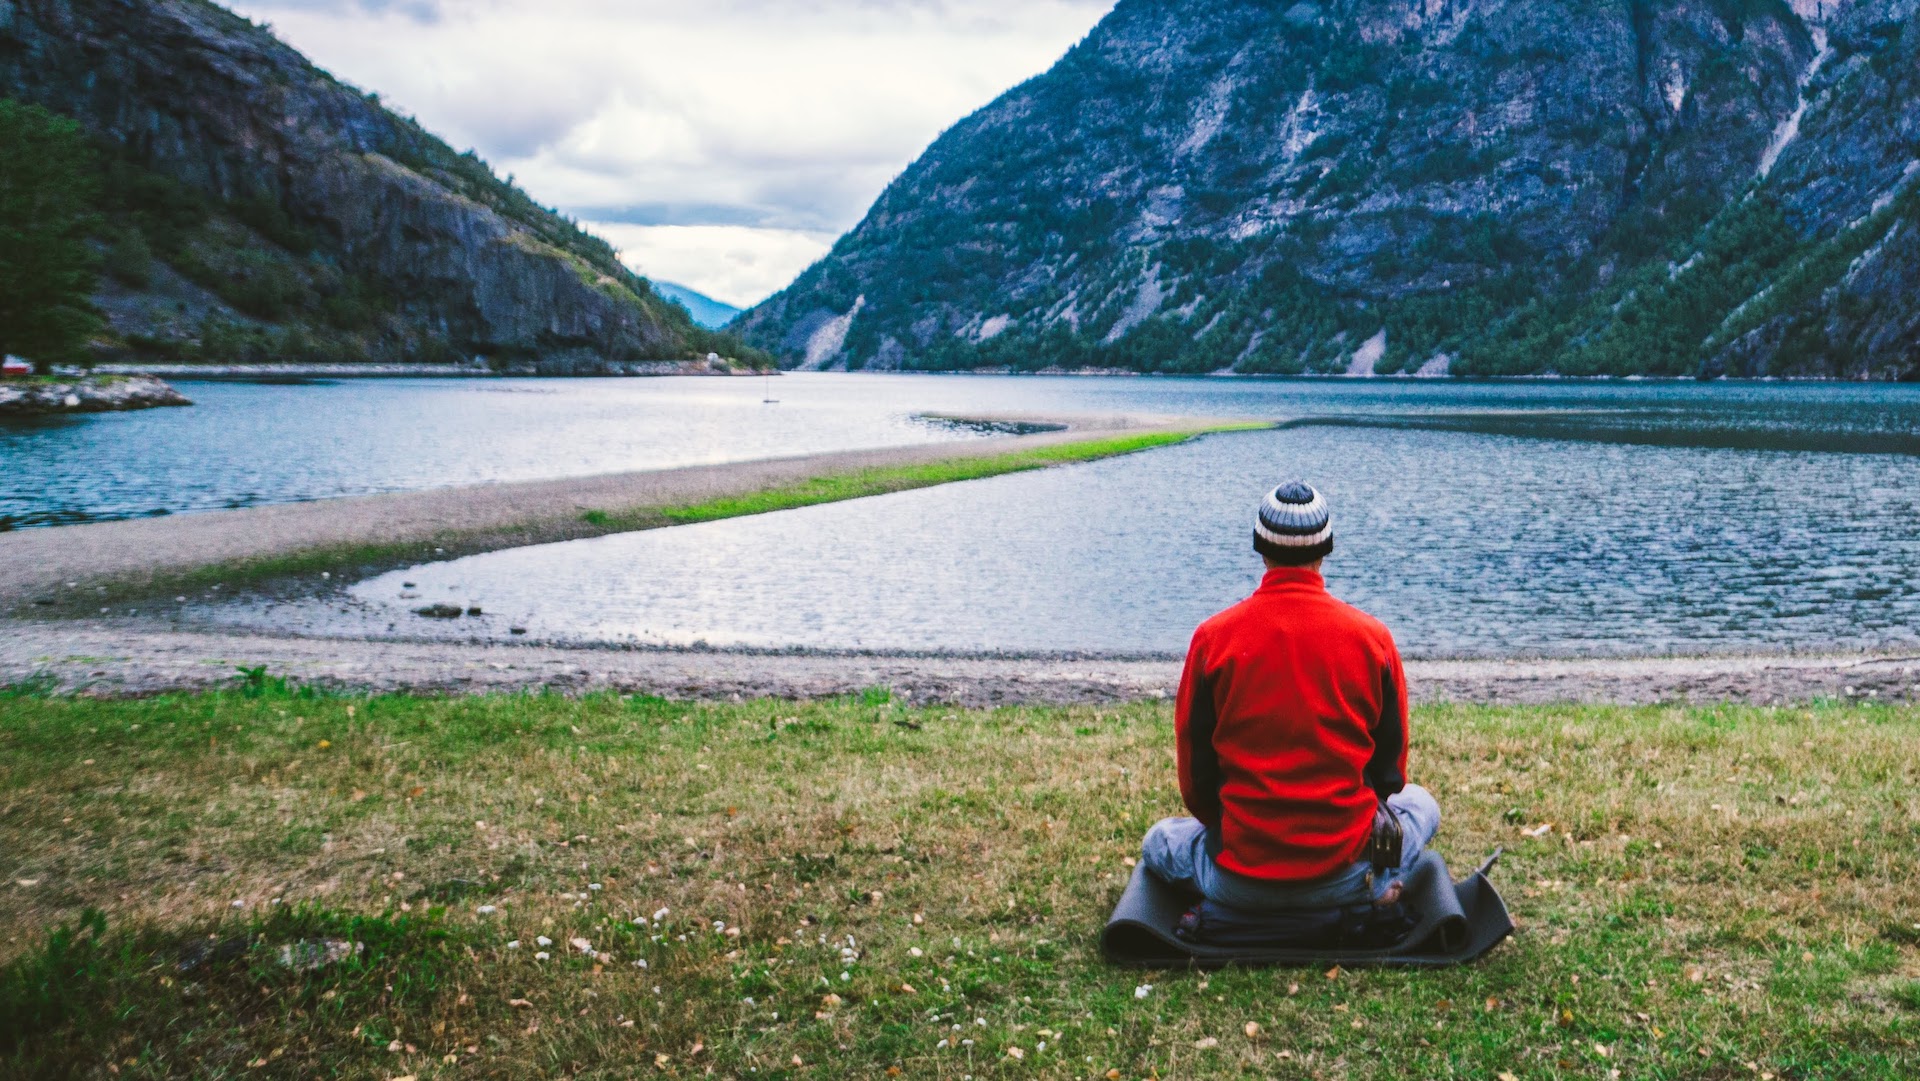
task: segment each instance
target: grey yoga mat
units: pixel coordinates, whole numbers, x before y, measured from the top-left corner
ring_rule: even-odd
[[[1339,964],[1346,967],[1444,967],[1476,960],[1512,933],[1514,926],[1504,902],[1486,875],[1497,856],[1462,882],[1453,883],[1443,858],[1430,850],[1422,853],[1407,876],[1405,900],[1419,921],[1399,943],[1386,949],[1360,950],[1277,948],[1222,948],[1186,942],[1176,937],[1173,929],[1193,901],[1186,893],[1147,873],[1144,866],[1137,866],[1101,937],[1102,952],[1112,964],[1138,968],[1223,967],[1233,965],[1306,965]]]

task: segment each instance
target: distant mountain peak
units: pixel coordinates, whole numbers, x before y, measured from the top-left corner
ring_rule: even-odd
[[[712,329],[723,328],[741,313],[743,309],[713,298],[686,286],[654,278],[652,285],[656,293],[686,309],[696,324]]]

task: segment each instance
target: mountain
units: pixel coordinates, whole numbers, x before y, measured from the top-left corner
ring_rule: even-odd
[[[722,328],[738,316],[742,309],[714,299],[685,286],[655,279],[652,283],[657,294],[687,309],[695,324],[712,329]]]
[[[863,221],[789,288],[743,315],[733,328],[795,365],[861,368],[1114,367],[1163,372],[1761,375],[1920,379],[1920,0],[1300,0],[1124,0],[1054,67],[954,126],[884,192]]]
[[[73,117],[98,140],[100,244],[105,272],[96,302],[110,329],[96,347],[103,359],[483,362],[497,368],[557,374],[651,370],[715,352],[751,362],[764,356],[699,326],[619,263],[610,247],[499,178],[471,152],[462,155],[369,95],[338,82],[259,26],[202,0],[0,0],[0,93]]]

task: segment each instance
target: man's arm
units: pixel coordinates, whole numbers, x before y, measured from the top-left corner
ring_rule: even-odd
[[[1218,830],[1221,816],[1220,791],[1222,776],[1213,738],[1217,717],[1211,682],[1206,673],[1200,636],[1196,634],[1189,651],[1176,704],[1176,733],[1179,781],[1184,802],[1192,815],[1210,830]]]
[[[1365,782],[1383,800],[1405,788],[1409,740],[1408,723],[1408,697],[1402,661],[1394,644],[1388,640],[1388,662],[1382,674],[1383,693],[1381,715],[1372,731],[1375,747],[1364,773]]]

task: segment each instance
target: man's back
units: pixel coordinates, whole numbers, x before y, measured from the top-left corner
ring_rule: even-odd
[[[1405,677],[1391,635],[1380,622],[1329,595],[1318,572],[1302,567],[1274,567],[1251,597],[1205,622],[1193,636],[1177,709],[1181,792],[1190,811],[1219,839],[1218,865],[1250,878],[1279,882],[1317,879],[1351,863],[1367,842],[1378,802],[1404,788],[1407,746]]]

